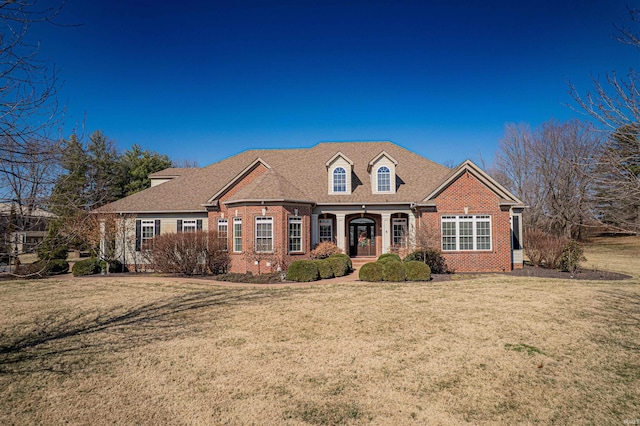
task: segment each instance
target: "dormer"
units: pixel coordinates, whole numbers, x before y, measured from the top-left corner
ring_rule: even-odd
[[[328,177],[328,194],[333,195],[349,195],[352,191],[352,181],[351,177],[353,168],[353,162],[346,156],[340,152],[338,152],[326,162],[327,173]]]
[[[390,155],[384,151],[382,151],[368,163],[368,170],[372,187],[371,189],[373,194],[394,194],[396,191],[396,171],[397,161]]]

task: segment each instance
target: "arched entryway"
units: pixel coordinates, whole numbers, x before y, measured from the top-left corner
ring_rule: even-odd
[[[351,257],[362,256],[376,256],[376,222],[372,219],[364,217],[354,219],[349,222],[349,254]]]

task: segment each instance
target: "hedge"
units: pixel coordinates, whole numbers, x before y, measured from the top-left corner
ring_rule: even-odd
[[[333,271],[335,277],[339,277],[347,275],[349,271],[349,267],[347,263],[344,258],[338,257],[330,257],[326,259],[329,263]]]
[[[391,259],[378,262],[382,264],[382,273],[384,281],[397,282],[401,282],[406,280],[406,272],[404,266],[400,261]]]
[[[370,262],[363,265],[362,266],[359,271],[359,279],[362,281],[374,282],[378,282],[383,281],[382,264],[377,262]]]
[[[289,280],[301,282],[308,282],[318,280],[320,277],[319,273],[318,268],[314,262],[310,260],[299,260],[292,262],[288,269],[287,274],[287,279]]]
[[[339,258],[344,259],[347,264],[349,271],[349,272],[353,270],[352,260],[351,259],[348,255],[343,253],[338,253],[340,254],[334,254],[328,257],[333,258]]]
[[[100,264],[97,258],[90,258],[76,262],[73,266],[72,271],[74,277],[81,276],[96,274],[100,273],[101,269]]]
[[[422,262],[418,261],[409,261],[404,263],[406,274],[406,279],[410,281],[429,281],[431,278],[431,271],[430,267],[426,264]]]
[[[328,279],[334,277],[334,272],[331,265],[327,258],[324,259],[319,259],[311,261],[316,265],[317,269],[318,268],[320,279]]]
[[[378,261],[379,262],[396,261],[401,262],[401,259],[399,255],[395,253],[386,253],[379,256]]]

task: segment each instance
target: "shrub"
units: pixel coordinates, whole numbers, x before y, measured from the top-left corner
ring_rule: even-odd
[[[344,259],[347,264],[349,271],[352,271],[353,269],[352,261],[350,257],[346,254],[342,253],[337,253],[339,254],[331,254],[333,255],[329,256],[330,258],[335,257],[339,258]]]
[[[429,281],[431,278],[431,270],[429,266],[423,262],[419,261],[409,261],[404,263],[405,270],[406,274],[406,279],[410,281]]]
[[[25,277],[26,278],[39,278],[51,275],[55,275],[67,273],[69,269],[69,265],[67,261],[62,259],[53,259],[49,261],[43,260],[28,264],[21,264],[15,272],[16,275]]]
[[[54,275],[68,273],[69,269],[69,264],[66,260],[62,259],[53,259],[48,261],[46,266],[47,274],[50,275]]]
[[[54,221],[50,225],[46,236],[37,249],[37,255],[40,260],[57,259],[67,259],[68,255],[68,246],[66,240],[62,235],[59,224]]]
[[[362,281],[374,282],[378,282],[383,281],[382,264],[377,262],[370,262],[363,265],[362,266],[359,271],[359,279]]]
[[[386,253],[381,255],[380,255],[378,259],[378,262],[383,262],[392,261],[390,260],[401,262],[401,259],[399,255],[395,253]]]
[[[318,244],[310,253],[311,259],[322,259],[327,258],[335,254],[341,254],[342,252],[341,250],[335,243],[327,241],[323,241]]]
[[[560,271],[573,273],[577,270],[580,261],[586,260],[583,253],[583,250],[577,241],[573,240],[569,240],[564,246],[558,264],[558,268]]]
[[[321,279],[328,279],[334,277],[334,273],[331,265],[328,259],[317,259],[312,262],[318,267],[319,275]]]
[[[543,266],[552,269],[556,269],[561,258],[563,249],[568,241],[566,238],[552,235],[539,230],[527,230],[524,234],[524,251],[527,256],[534,266]]]
[[[440,250],[436,248],[425,248],[414,251],[404,259],[405,262],[414,261],[419,261],[428,265],[432,273],[442,274],[451,272],[449,269],[445,259]]]
[[[333,271],[335,277],[339,277],[344,276],[348,274],[350,270],[347,262],[344,258],[340,257],[330,257],[326,259],[329,263]]]
[[[74,264],[72,268],[73,277],[82,276],[96,274],[100,273],[101,269],[98,259],[94,257],[79,261]]]
[[[311,260],[297,260],[292,262],[288,269],[287,274],[287,279],[289,280],[301,282],[308,282],[317,280],[320,278],[318,268]]]
[[[124,267],[123,269],[123,264],[119,260],[115,259],[113,260],[108,261],[109,269],[109,273],[113,273],[126,272],[128,268]]]
[[[404,266],[401,261],[393,260],[385,260],[387,261],[378,262],[382,264],[382,273],[384,281],[397,282],[401,282],[406,280],[406,272]]]

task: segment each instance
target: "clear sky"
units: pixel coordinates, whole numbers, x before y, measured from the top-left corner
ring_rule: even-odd
[[[535,126],[551,118],[562,120],[580,116],[566,105],[571,103],[567,80],[588,91],[591,79],[614,69],[623,74],[637,62],[639,52],[613,40],[614,24],[628,24],[627,1],[610,0],[500,1],[356,1],[352,0],[206,1],[68,0],[56,22],[78,26],[35,26],[31,35],[41,40],[41,55],[55,63],[61,80],[60,101],[66,108],[65,133],[84,122],[87,133],[100,128],[123,150],[136,143],[177,159],[196,160],[201,167],[249,148],[279,148],[308,147],[322,141],[389,140],[438,162],[453,165],[467,159],[491,161],[506,122],[527,122]]]

